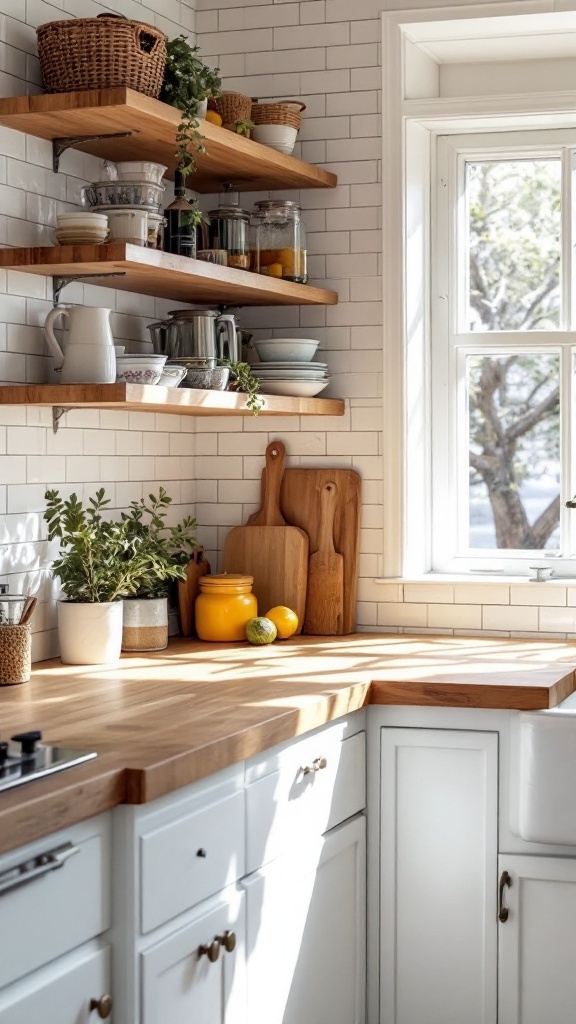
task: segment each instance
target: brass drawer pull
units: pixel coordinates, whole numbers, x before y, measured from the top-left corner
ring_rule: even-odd
[[[106,994],[97,999],[91,999],[89,1005],[89,1012],[96,1010],[100,1019],[106,1019],[110,1014],[112,1009],[113,1001],[111,995]]]
[[[305,775],[306,774],[317,772],[327,767],[327,759],[323,756],[315,759],[309,764],[300,767],[300,772]]]
[[[205,954],[212,963],[218,960],[220,952],[220,942],[219,938],[215,938],[210,944],[201,945],[198,950],[198,955],[200,959]]]
[[[224,948],[226,952],[231,952],[235,949],[237,940],[235,932],[233,931],[226,930],[223,934],[217,937],[219,942]]]

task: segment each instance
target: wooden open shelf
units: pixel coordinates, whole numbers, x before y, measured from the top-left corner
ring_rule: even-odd
[[[254,415],[246,404],[246,395],[230,391],[214,391],[184,388],[170,389],[156,385],[150,386],[121,383],[110,384],[0,385],[0,405],[25,405],[44,406],[65,409],[77,408],[126,409],[133,411],[147,411],[198,416],[203,415]],[[304,398],[262,395],[265,404],[258,415],[307,415],[340,416],[344,414],[344,402],[340,399]]]
[[[122,87],[82,92],[35,95],[0,99],[0,124],[48,140],[59,138],[109,134],[130,131],[136,133],[128,138],[75,143],[75,148],[112,161],[144,159],[166,164],[170,178],[175,168],[176,131],[180,121],[180,113],[176,108],[126,88]],[[198,170],[188,181],[189,187],[198,192],[219,192],[224,183],[231,182],[241,191],[335,187],[337,180],[334,174],[272,149],[201,119],[199,131],[204,138],[207,153],[197,155]]]
[[[122,243],[100,245],[0,249],[0,267],[44,276],[65,277],[92,275],[121,274],[117,277],[103,277],[93,282],[102,286],[191,303],[225,304],[229,306],[256,305],[330,305],[337,303],[337,292],[295,283],[162,252],[154,249]]]

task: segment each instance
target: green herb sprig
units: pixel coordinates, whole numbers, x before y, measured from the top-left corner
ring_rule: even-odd
[[[228,366],[233,377],[235,390],[242,392],[247,394],[246,405],[252,411],[253,415],[258,415],[259,411],[264,407],[265,401],[263,397],[258,394],[260,387],[260,381],[252,374],[251,367],[246,362],[233,362],[229,360],[223,360],[222,365]]]

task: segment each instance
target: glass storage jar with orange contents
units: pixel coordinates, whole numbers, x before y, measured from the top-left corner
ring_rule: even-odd
[[[215,642],[241,641],[246,639],[245,629],[247,622],[258,614],[256,597],[251,591],[254,577],[247,575],[224,573],[201,577],[199,581],[200,593],[195,602],[195,622],[197,635],[201,640]]]
[[[256,202],[251,228],[251,267],[254,272],[284,279],[299,283],[307,283],[307,256],[304,224],[301,217],[301,210],[297,203],[287,200],[264,200]]]

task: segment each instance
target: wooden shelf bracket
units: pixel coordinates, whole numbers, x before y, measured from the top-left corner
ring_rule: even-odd
[[[55,307],[59,305],[62,290],[67,284],[90,279],[98,279],[116,277],[125,277],[125,271],[119,271],[117,272],[104,272],[100,274],[54,275],[53,278],[53,306]]]
[[[57,174],[59,170],[60,157],[68,148],[92,142],[96,142],[108,139],[125,138],[138,133],[133,130],[116,133],[98,134],[61,137],[52,139],[53,171]]]

